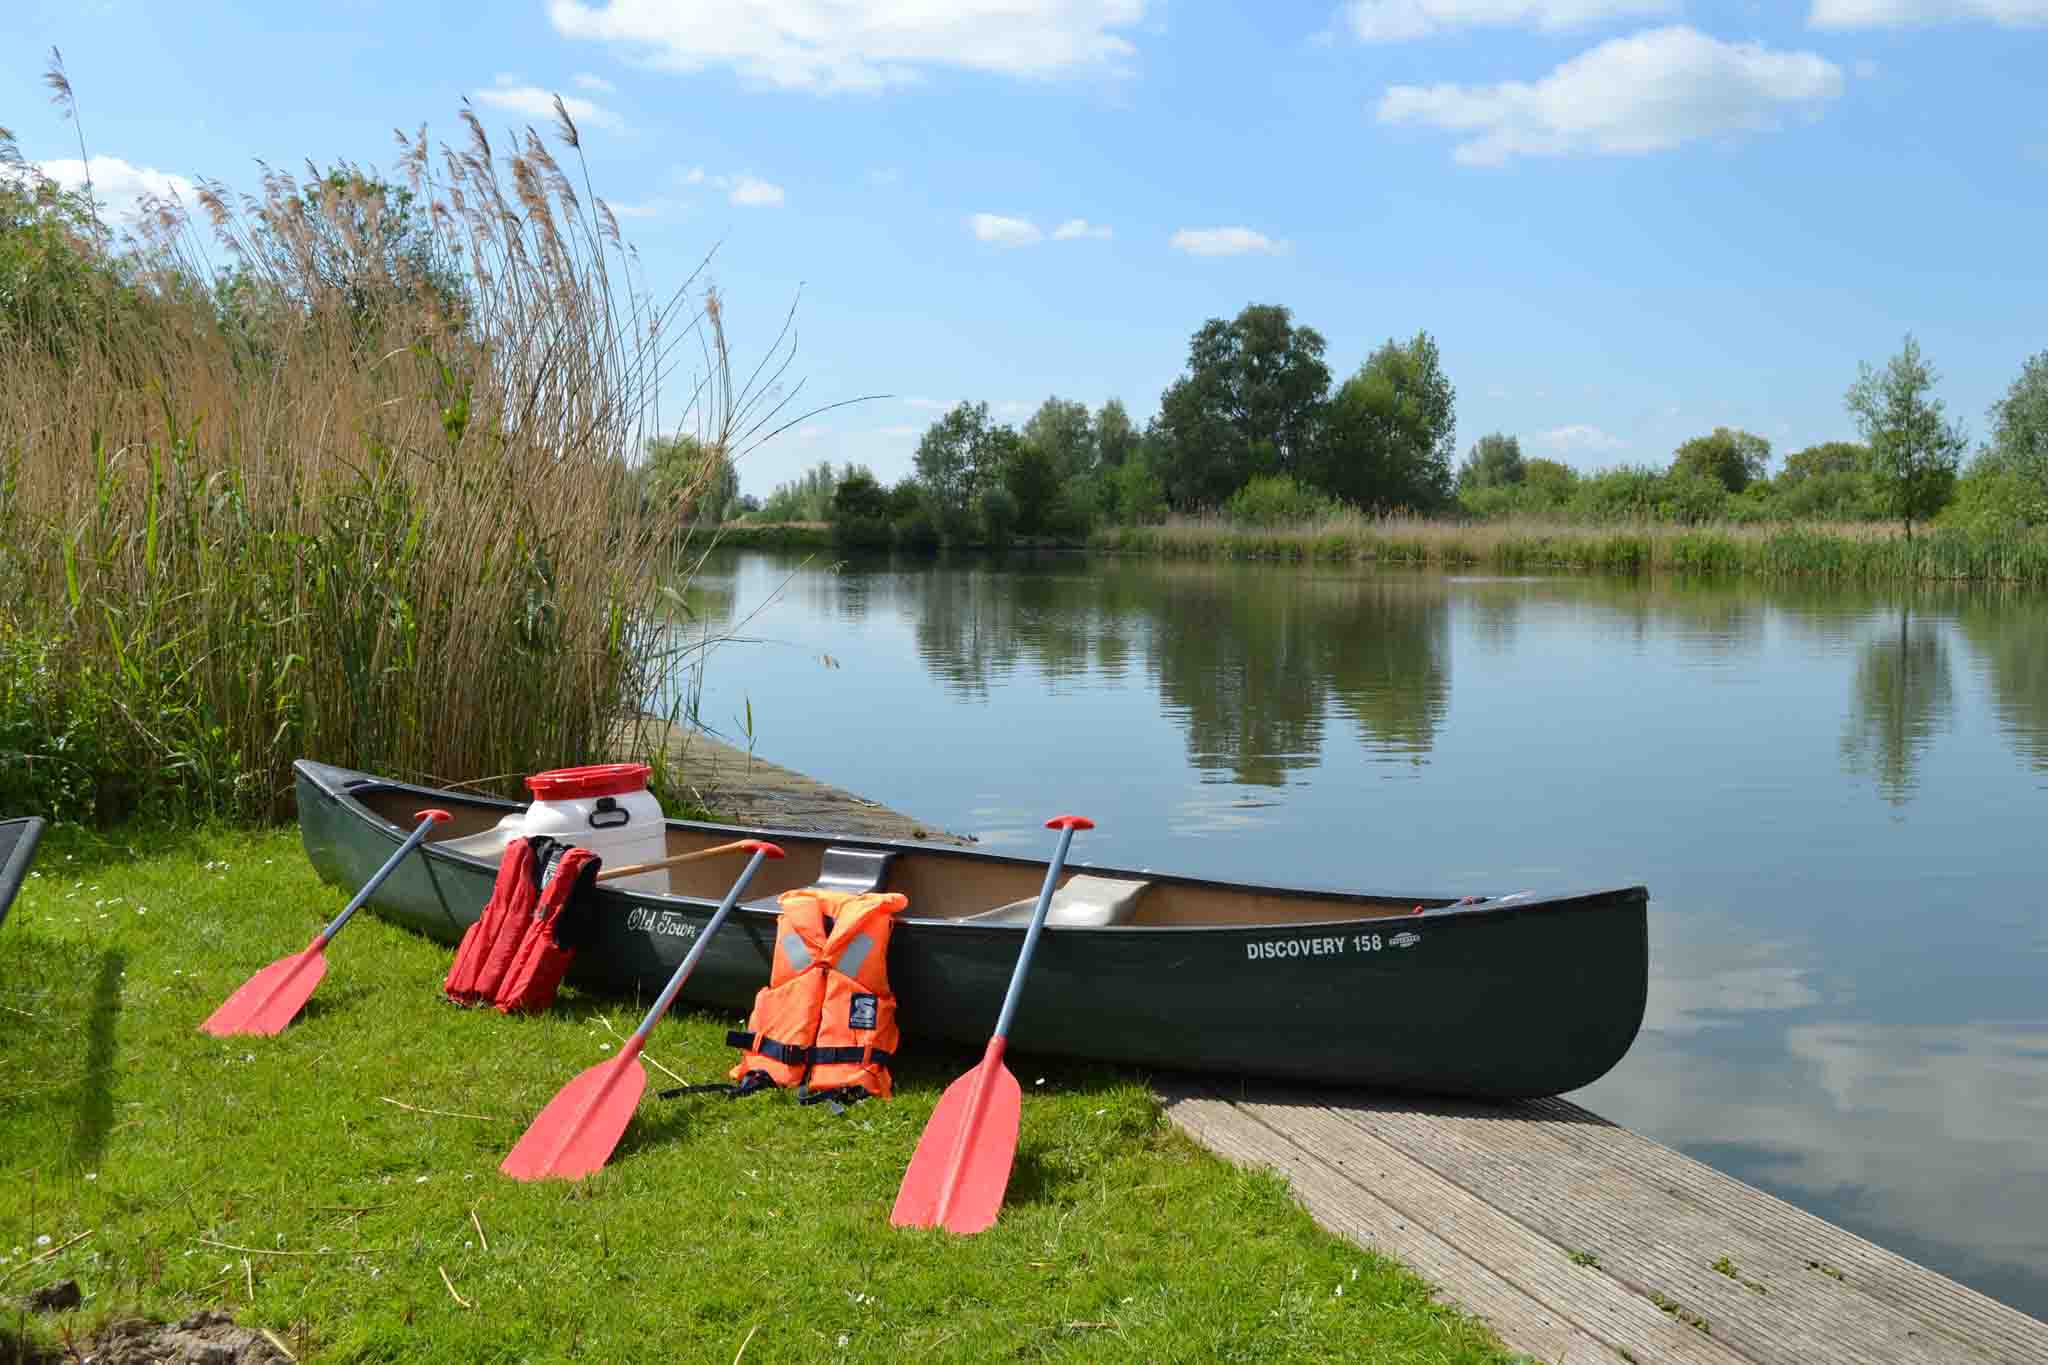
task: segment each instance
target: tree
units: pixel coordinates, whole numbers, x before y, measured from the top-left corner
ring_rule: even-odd
[[[1737,429],[1718,426],[1711,435],[1692,438],[1678,448],[1668,472],[1674,476],[1693,476],[1712,480],[1731,493],[1740,493],[1752,482],[1764,477],[1770,454],[1770,444],[1765,438]]]
[[[1788,488],[1813,478],[1861,472],[1867,466],[1869,452],[1866,446],[1851,442],[1831,441],[1807,447],[1788,456],[1778,478],[1779,483]]]
[[[1064,401],[1054,396],[1047,399],[1025,425],[1022,434],[1025,441],[1039,448],[1049,460],[1056,478],[1061,482],[1086,475],[1093,469],[1097,458],[1097,435],[1086,403],[1076,401]]]
[[[1112,469],[1121,466],[1136,449],[1139,438],[1120,399],[1111,398],[1102,405],[1095,416],[1095,427],[1098,465]]]
[[[1539,458],[1525,462],[1524,485],[1548,504],[1559,504],[1569,498],[1578,486],[1579,477],[1575,469],[1558,461]]]
[[[1167,510],[1165,488],[1156,472],[1153,452],[1155,445],[1149,438],[1138,444],[1114,475],[1116,515],[1121,525],[1132,526],[1155,524],[1164,520]]]
[[[1025,536],[1041,535],[1047,528],[1048,516],[1059,496],[1062,485],[1062,475],[1055,456],[1045,445],[1026,436],[1020,439],[1003,427],[997,435],[1002,484],[1013,501],[1016,531]]]
[[[1339,499],[1362,506],[1432,511],[1449,499],[1452,483],[1451,458],[1455,448],[1454,388],[1442,371],[1437,344],[1423,331],[1403,346],[1389,338],[1339,390],[1327,405],[1316,455],[1308,474],[1312,482]]]
[[[996,472],[991,456],[991,429],[986,402],[957,405],[932,424],[920,440],[914,459],[917,477],[925,492],[930,513],[941,535],[950,540],[963,539],[971,526],[976,497],[994,482]]]
[[[1989,411],[1994,433],[1987,453],[2003,468],[2043,494],[2048,494],[2048,350],[2025,360],[2021,374]]]
[[[1507,486],[1522,483],[1525,476],[1525,465],[1517,437],[1501,433],[1494,433],[1483,437],[1472,446],[1458,472],[1457,487],[1460,492],[1475,491],[1482,488]]]
[[[1218,505],[1255,473],[1299,473],[1312,454],[1330,375],[1323,358],[1325,340],[1311,328],[1293,326],[1288,308],[1272,305],[1251,305],[1230,321],[1210,318],[1190,339],[1187,372],[1164,392],[1157,425],[1163,457],[1158,469],[1170,503],[1181,509]]]
[[[738,473],[726,452],[707,445],[691,434],[682,433],[669,437],[656,437],[648,441],[643,471],[648,496],[664,502],[681,503],[692,521],[715,522],[724,520],[738,497]]]
[[[831,519],[835,542],[850,548],[871,548],[888,547],[892,538],[891,496],[868,469],[862,467],[854,469],[838,482],[831,505]]]
[[[847,463],[836,473],[830,461],[822,461],[795,481],[777,485],[761,508],[760,519],[769,522],[823,522],[829,520],[838,482],[863,468]]]
[[[1846,406],[1871,449],[1870,472],[1879,499],[1888,515],[1902,520],[1909,541],[1914,519],[1929,519],[1946,502],[1952,490],[1960,454],[1968,441],[1959,426],[1945,419],[1943,401],[1930,395],[1939,378],[1922,357],[1917,341],[1908,333],[1901,351],[1879,372],[1865,362],[1845,398]]]

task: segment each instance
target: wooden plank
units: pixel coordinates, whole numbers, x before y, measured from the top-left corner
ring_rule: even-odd
[[[1561,1098],[1529,1102],[1528,1119],[1559,1140],[1594,1151],[1604,1160],[1652,1180],[1697,1206],[1739,1220],[1755,1234],[1803,1263],[1813,1261],[1840,1271],[1847,1287],[1908,1311],[1998,1360],[2048,1365],[2048,1324],[1839,1227],[1807,1211],[1615,1124]]]
[[[1483,1320],[1509,1347],[1546,1361],[1622,1360],[1610,1347],[1425,1226],[1361,1189],[1348,1177],[1221,1100],[1182,1095],[1168,1101],[1173,1121],[1203,1146],[1244,1167],[1273,1169],[1283,1175],[1315,1221],[1328,1231],[1398,1260],[1429,1283],[1440,1298]],[[1644,1361],[1660,1358],[1654,1355],[1638,1355]]]
[[[974,843],[972,837],[953,834],[903,813],[757,757],[693,728],[646,716],[618,727],[612,738],[613,753],[622,760],[646,761],[652,751],[664,748],[678,766],[689,789],[725,823],[776,829],[929,841],[938,844],[965,846]]]
[[[1560,1141],[1514,1110],[1471,1107],[1463,1114],[1378,1098],[1360,1099],[1331,1093],[1260,1085],[1245,1096],[1277,1124],[1300,1122],[1291,1111],[1324,1111],[1340,1116],[1349,1127],[1384,1141],[1560,1243],[1597,1254],[1603,1267],[1647,1294],[1656,1293],[1705,1318],[1714,1335],[1762,1361],[1838,1361],[1872,1365],[1939,1365],[2013,1358],[1999,1351],[1986,1351],[1941,1331],[1942,1325],[1860,1293],[1807,1268],[1804,1260],[1754,1236],[1748,1225],[1674,1196],[1668,1188],[1608,1162],[1603,1151]],[[1712,1269],[1722,1256],[1735,1263],[1739,1279]]]

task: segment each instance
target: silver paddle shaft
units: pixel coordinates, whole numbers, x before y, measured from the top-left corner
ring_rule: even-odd
[[[432,815],[421,818],[414,830],[382,867],[373,875],[320,935],[319,942],[323,944],[333,938],[351,917],[409,854],[424,840],[436,821]]]
[[[1056,883],[1076,829],[1069,825],[1063,827],[1060,841],[1051,861],[1010,983],[1005,996],[994,1034],[998,1038],[1006,1038],[1021,995],[1022,986],[1046,919]]]
[[[709,922],[652,1006],[633,1036],[634,1040],[644,1042],[657,1022],[670,1006],[714,935],[721,926],[759,866],[768,855],[766,850],[757,848],[753,852],[749,862],[728,892]]]

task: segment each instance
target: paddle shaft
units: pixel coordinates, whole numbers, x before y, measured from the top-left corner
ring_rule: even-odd
[[[419,822],[408,837],[387,861],[366,883],[309,947],[315,949],[322,947],[337,934],[350,918],[393,871],[425,838],[435,823],[449,818],[445,812],[434,810],[419,811]]]
[[[756,871],[768,855],[766,849],[756,846],[748,864],[729,890],[704,930],[697,939],[622,1051],[625,1056],[637,1056],[655,1025],[669,1007],[711,940],[721,926]]]
[[[1076,829],[1070,825],[1062,829],[1060,841],[1052,859],[1006,994],[993,1036],[1005,1040],[1021,995],[1021,990],[1046,919],[1056,883]]]
[[[650,872],[739,851],[747,847],[749,841],[742,840],[719,845],[707,849],[640,864],[628,865],[602,871],[594,879],[599,882]]]
[[[1076,829],[1072,824],[1063,827],[1058,846],[1050,863],[995,1029],[974,1079],[965,1116],[956,1131],[935,1208],[935,1222],[943,1226],[950,1213],[966,1164],[967,1149],[979,1130],[994,1075],[1001,1067],[1007,1036],[1037,942],[1047,916],[1057,880]]]

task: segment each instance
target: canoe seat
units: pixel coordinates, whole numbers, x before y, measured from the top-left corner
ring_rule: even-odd
[[[820,871],[813,884],[819,889],[863,894],[881,891],[896,855],[894,851],[859,849],[828,846],[821,857]]]
[[[1138,900],[1151,883],[1146,881],[1116,879],[1076,873],[1055,891],[1046,918],[1047,927],[1104,927],[1127,924],[1133,919]],[[962,918],[956,922],[992,925],[1029,925],[1037,900],[1035,896]]]
[[[828,846],[822,854],[819,873],[811,884],[812,888],[858,895],[882,891],[896,853],[890,850],[875,850]],[[776,910],[780,908],[779,895],[753,898],[743,903],[750,909]]]

